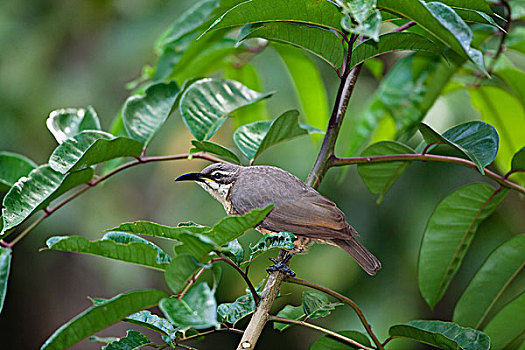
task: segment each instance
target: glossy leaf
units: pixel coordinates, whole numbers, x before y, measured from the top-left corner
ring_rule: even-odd
[[[325,294],[315,291],[304,291],[302,294],[302,301],[304,310],[309,319],[314,319],[328,316],[334,310],[336,306],[340,306],[344,304],[338,302],[334,303],[330,302]]]
[[[381,24],[381,13],[377,8],[375,0],[354,0],[350,1],[340,0],[334,0],[341,6],[341,10],[344,16],[341,22],[342,26],[347,32],[371,38],[376,42],[379,40],[379,36]]]
[[[498,151],[499,137],[494,127],[488,124],[478,121],[470,121],[456,126],[446,131],[441,135],[427,125],[423,123],[417,125],[427,144],[434,143],[443,143],[451,146],[463,154],[475,163],[479,171],[484,175],[484,168],[494,160]]]
[[[499,246],[496,250],[494,250],[476,273],[459,300],[454,310],[453,321],[459,324],[479,329],[481,325],[496,302],[508,286],[523,268],[525,265],[524,259],[525,255],[525,235],[519,235]]]
[[[148,222],[138,222],[126,223],[107,231],[115,231],[132,233],[144,235],[149,235],[176,240],[182,244],[177,245],[174,247],[176,254],[181,254],[185,253],[190,254],[199,260],[213,250],[223,250],[222,246],[231,241],[237,238],[247,230],[256,226],[266,216],[273,206],[270,206],[264,209],[251,211],[243,216],[229,216],[222,219],[211,228],[193,224],[180,224],[176,227],[170,227]]]
[[[338,31],[340,28],[341,15],[337,7],[333,4],[324,0],[290,0],[285,2],[278,0],[252,0],[243,2],[232,8],[220,17],[212,24],[208,30],[215,30],[225,28],[231,28],[248,24],[270,22],[288,22],[324,28]]]
[[[0,192],[4,192],[9,190],[21,177],[26,176],[34,169],[38,166],[35,163],[26,157],[15,153],[7,152],[0,152]]]
[[[241,33],[243,34],[239,39],[240,42],[252,38],[261,38],[272,41],[292,45],[302,49],[317,56],[326,62],[335,69],[341,70],[345,54],[345,46],[343,43],[343,38],[336,32],[319,27],[307,26],[294,23],[282,22],[268,22],[252,26],[249,31]]]
[[[51,112],[46,121],[47,127],[59,144],[85,130],[100,130],[100,122],[96,113],[92,106],[88,106],[87,108],[73,109],[75,108],[59,109]]]
[[[525,147],[524,147],[519,150],[519,151],[515,153],[512,159],[511,166],[511,170],[514,171],[525,171]]]
[[[256,305],[252,295],[248,290],[246,294],[238,298],[232,303],[225,303],[218,305],[217,312],[222,321],[235,325],[238,321],[254,312]]]
[[[75,344],[81,340],[123,319],[129,315],[144,309],[154,306],[163,298],[167,296],[165,292],[157,290],[141,290],[120,294],[99,304],[89,308],[71,320],[55,331],[51,337],[50,336],[40,350],[50,350],[55,349],[59,350],[67,348]]]
[[[181,43],[181,39],[187,34],[192,32],[204,23],[214,10],[219,4],[221,0],[202,0],[204,1],[199,1],[189,9],[177,17],[173,24],[156,40],[155,46],[155,50],[160,53],[165,46],[174,46]]]
[[[477,50],[470,47],[473,35],[467,24],[448,6],[439,2],[435,2],[425,3],[421,1],[405,0],[377,0],[378,7],[401,15],[415,22],[422,28],[430,33],[460,55],[469,59],[478,66],[478,68],[485,72],[482,53]]]
[[[240,66],[233,64],[225,67],[223,71],[225,79],[239,81],[248,88],[259,92],[262,88],[262,84],[259,72],[252,64],[247,63]],[[242,108],[236,111],[234,117],[235,128],[245,124],[259,120],[264,120],[268,119],[268,113],[267,104],[264,100],[259,102]]]
[[[263,235],[255,245],[250,245],[249,250],[249,259],[241,264],[243,268],[250,264],[255,258],[264,253],[270,250],[279,249],[291,249],[295,246],[293,242],[297,237],[291,233],[285,232],[280,232],[275,234],[267,234]]]
[[[218,129],[222,126],[229,114],[241,107],[252,104],[270,96],[273,93],[259,93],[249,89],[240,83],[235,81],[220,79],[213,79],[207,78],[196,81],[185,90],[182,95],[179,108],[184,121],[187,126],[197,140],[201,141],[206,140],[213,136]]]
[[[169,337],[170,339],[175,337],[176,333],[175,329],[171,323],[166,319],[154,314],[147,310],[143,310],[126,317],[123,321],[141,326],[162,334]]]
[[[94,175],[93,169],[90,168],[64,175],[53,170],[50,166],[46,164],[38,167],[30,172],[29,175],[18,180],[4,197],[2,211],[3,223],[2,236],[9,230],[19,225],[34,213],[39,210],[45,207],[53,200],[70,189],[78,185],[88,183]]]
[[[193,257],[187,254],[179,254],[174,257],[169,265],[166,269],[165,274],[165,280],[170,289],[176,294],[180,292],[182,288],[191,277],[195,271],[199,266],[198,261]]]
[[[151,344],[151,342],[146,336],[139,332],[134,330],[128,330],[126,336],[116,341],[114,341],[101,348],[103,350],[131,350],[138,349],[146,345]]]
[[[328,124],[329,115],[328,110],[328,99],[325,87],[318,68],[312,60],[304,53],[300,52],[296,49],[282,45],[274,45],[274,46],[287,68],[300,103],[301,109],[308,124],[319,129],[325,129]]]
[[[392,161],[394,162],[389,162],[370,164],[357,164],[357,170],[361,178],[369,190],[375,194],[379,194],[378,203],[382,202],[384,195],[404,171],[410,162],[406,161]],[[377,156],[397,154],[413,154],[414,150],[403,144],[392,141],[383,141],[371,145],[363,151],[361,155],[362,157],[373,156]]]
[[[237,129],[234,133],[234,141],[239,148],[249,159],[253,160],[260,155],[263,151],[272,146],[283,141],[314,132],[320,132],[318,129],[305,125],[300,124],[298,120],[299,113],[295,110],[291,110],[284,113],[273,121],[260,121],[244,125]]]
[[[221,247],[221,252],[227,255],[232,258],[233,261],[238,265],[239,265],[243,262],[244,258],[244,250],[240,243],[239,243],[237,239],[234,239],[226,244],[225,246]]]
[[[63,174],[81,169],[109,160],[122,157],[137,157],[141,155],[143,145],[141,143],[133,139],[125,137],[115,137],[108,133],[100,131],[83,131],[78,134],[68,139],[61,144],[54,150],[49,159],[49,164],[51,168]]]
[[[344,342],[336,338],[329,335],[326,335],[319,338],[310,346],[309,350],[343,350],[360,349],[353,345]],[[365,334],[355,331],[341,331],[337,333],[346,337],[354,340],[365,346],[372,347],[371,343],[369,339]]]
[[[520,102],[513,96],[504,90],[493,86],[483,86],[477,89],[469,89],[473,106],[480,111],[482,120],[495,127],[500,137],[500,141],[499,150],[495,160],[496,165],[504,172],[508,171],[511,167],[511,161],[514,154],[523,147],[523,140],[525,140],[525,128],[515,127],[522,123],[525,118],[525,112]]]
[[[496,315],[484,329],[485,333],[490,336],[491,342],[491,349],[496,350],[504,349],[506,346],[525,333],[525,293],[522,294],[509,303]]]
[[[455,9],[467,9],[482,12],[488,15],[492,15],[494,14],[487,1],[485,0],[443,0],[441,2]]]
[[[195,286],[188,291],[181,300],[174,298],[165,298],[159,303],[159,307],[170,321],[179,329],[185,329],[189,328],[202,329],[218,326],[217,317],[217,306],[214,295],[208,285],[203,282]]]
[[[171,113],[174,105],[175,100],[179,92],[179,88],[175,82],[171,82],[167,84],[159,83],[149,86],[145,91],[145,95],[136,95],[129,97],[126,101],[123,109],[122,116],[125,128],[129,136],[134,139],[141,142],[145,148],[152,139]]]
[[[193,140],[191,144],[195,147],[190,151],[193,153],[197,152],[201,152],[201,151],[217,155],[218,156],[232,161],[237,164],[241,163],[237,155],[228,149],[218,144],[208,141],[201,141]]]
[[[277,313],[277,316],[290,319],[299,320],[303,320],[306,315],[302,305],[297,306],[287,305]],[[273,328],[282,332],[288,328],[293,325],[288,323],[274,322]]]
[[[437,55],[441,54],[439,47],[434,42],[423,36],[415,33],[405,32],[401,32],[397,33],[389,33],[379,36],[380,40],[376,42],[370,39],[361,43],[354,48],[351,59],[350,68],[354,67],[373,57],[388,53],[405,50],[418,51],[423,51],[433,53]]]
[[[49,238],[46,242],[47,247],[52,250],[87,254],[99,256],[135,264],[160,270],[164,270],[171,261],[171,257],[164,252],[156,245],[142,238],[128,233],[110,232],[103,236],[102,239],[95,241],[89,241],[85,238],[80,236],[56,236]]]
[[[438,204],[427,224],[420,249],[418,267],[418,282],[420,291],[427,304],[432,308],[441,299],[454,275],[460,266],[474,236],[479,224],[495,210],[508,191],[503,190],[498,193],[490,185],[477,183],[462,187],[449,195]]]
[[[0,313],[2,311],[7,291],[7,285],[9,277],[10,268],[12,255],[12,250],[8,248],[0,247]]]
[[[453,323],[449,322],[426,320],[409,321],[405,324],[392,326],[389,331],[390,336],[395,337],[403,337],[423,343],[431,345],[443,350],[488,350],[490,347],[490,340],[488,336],[482,332],[473,329],[461,327]]]

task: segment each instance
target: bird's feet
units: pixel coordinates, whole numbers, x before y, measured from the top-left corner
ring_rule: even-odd
[[[278,261],[274,258],[268,258],[274,263],[265,270],[269,273],[279,271],[291,277],[295,277],[296,273],[287,266],[287,264],[293,255],[289,254],[287,255],[286,255],[282,261]]]

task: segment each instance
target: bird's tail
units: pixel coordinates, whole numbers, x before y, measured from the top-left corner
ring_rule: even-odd
[[[368,274],[374,276],[381,267],[380,261],[361,244],[353,236],[348,239],[333,239],[332,242],[342,248],[352,256],[356,261]]]

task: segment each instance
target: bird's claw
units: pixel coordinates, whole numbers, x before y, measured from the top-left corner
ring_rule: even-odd
[[[265,270],[269,273],[279,271],[291,277],[295,277],[296,275],[297,274],[286,265],[291,258],[291,255],[287,255],[282,261],[278,261],[274,258],[268,258],[274,263]]]

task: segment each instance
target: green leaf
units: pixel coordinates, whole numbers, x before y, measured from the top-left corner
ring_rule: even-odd
[[[207,284],[203,282],[190,289],[186,295],[181,300],[174,298],[166,298],[160,301],[159,306],[168,319],[179,329],[185,329],[189,328],[202,329],[218,326],[217,317],[217,305],[213,293]]]
[[[238,265],[239,265],[243,262],[244,258],[244,250],[240,243],[239,243],[237,239],[234,239],[226,244],[225,246],[221,247],[221,252],[231,257],[234,262]]]
[[[192,150],[192,154],[201,151],[217,155],[218,156],[232,161],[237,164],[241,163],[237,155],[228,149],[218,144],[208,141],[202,141],[192,140],[191,144],[195,147]]]
[[[456,126],[446,131],[441,135],[427,125],[423,123],[417,125],[427,144],[434,143],[444,143],[451,146],[462,153],[476,164],[479,171],[484,175],[484,168],[494,160],[498,151],[499,137],[494,127],[483,122],[477,121],[470,121]]]
[[[525,53],[525,28],[523,27],[516,27],[509,33],[506,40],[505,39],[505,44],[506,48],[511,49],[517,51],[521,53]]]
[[[357,170],[361,178],[371,193],[379,194],[377,202],[381,203],[383,199],[384,195],[404,171],[410,162],[408,161],[395,161],[391,162],[371,164],[357,164]],[[390,155],[395,154],[414,154],[414,150],[403,144],[392,141],[381,141],[370,146],[363,151],[361,157]]]
[[[7,284],[9,276],[11,260],[12,256],[12,250],[8,248],[0,247],[0,313],[2,311],[6,295],[7,289]]]
[[[123,319],[129,315],[139,311],[156,305],[159,301],[167,296],[165,292],[157,290],[141,290],[120,294],[102,303],[89,308],[59,328],[45,343],[40,350],[64,349],[69,347],[90,335],[95,333]]]
[[[424,234],[419,254],[418,271],[418,283],[421,294],[431,308],[440,300],[447,288],[452,278],[458,269],[471,243],[479,224],[495,210],[506,194],[507,190],[495,191],[490,185],[477,183],[465,186],[455,191],[440,202],[429,219]]]
[[[154,223],[142,221],[123,224],[107,231],[116,231],[147,235],[176,240],[181,244],[174,246],[176,254],[190,254],[199,260],[213,250],[223,250],[222,246],[240,236],[247,230],[256,226],[266,216],[273,206],[268,207],[260,210],[254,210],[242,216],[230,216],[222,219],[211,228],[205,226],[180,224],[176,227],[172,227],[164,226]]]
[[[348,32],[359,35],[372,38],[375,42],[379,41],[379,36],[381,24],[381,20],[382,20],[380,11],[376,7],[376,0],[354,0],[348,1],[342,0],[336,0],[342,7],[343,18],[341,22],[342,27]]]
[[[337,306],[344,305],[341,303],[333,303],[329,302],[328,298],[325,294],[315,291],[304,291],[302,295],[302,300],[303,306],[305,313],[309,319],[314,319],[328,316],[335,308]]]
[[[370,39],[361,43],[354,48],[351,59],[350,68],[354,67],[363,62],[371,58],[384,54],[403,50],[422,51],[433,53],[437,55],[442,54],[439,48],[434,42],[423,36],[415,33],[405,32],[401,32],[397,33],[389,33],[379,36],[380,40],[376,42]]]
[[[290,319],[298,320],[302,320],[306,315],[304,309],[302,305],[298,306],[287,305],[277,313],[277,316]],[[274,322],[273,328],[282,332],[288,328],[292,325],[288,323]]]
[[[15,153],[7,152],[0,152],[0,192],[4,192],[9,190],[21,177],[26,176],[34,169],[38,166],[32,161],[24,156]]]
[[[143,145],[138,141],[125,137],[115,137],[108,133],[101,131],[83,131],[78,134],[68,139],[62,143],[54,150],[49,159],[49,164],[51,168],[63,174],[85,168],[109,160],[122,157],[137,157],[141,155]]]
[[[222,126],[229,114],[241,107],[252,104],[272,95],[274,93],[267,93],[263,94],[249,89],[240,83],[235,81],[220,79],[213,79],[207,78],[196,81],[185,90],[182,95],[179,108],[184,121],[187,126],[197,140],[201,141],[206,140],[213,136],[218,129]]]
[[[95,241],[89,241],[85,238],[80,236],[56,236],[49,238],[46,242],[47,247],[51,250],[88,254],[99,256],[148,267],[159,270],[165,270],[168,265],[171,261],[171,257],[164,252],[156,245],[142,238],[127,233],[111,232],[104,235],[102,239]]]
[[[328,99],[325,87],[320,74],[319,70],[313,61],[304,53],[300,52],[296,49],[281,45],[274,45],[274,46],[287,68],[295,88],[296,95],[298,96],[302,112],[307,122],[314,127],[320,129],[326,129],[329,117],[328,110]]]
[[[433,35],[461,56],[469,59],[478,66],[479,69],[486,73],[481,52],[471,47],[470,46],[473,36],[472,32],[466,23],[448,6],[439,2],[433,2],[425,3],[421,1],[405,0],[377,0],[378,7],[390,11],[397,13],[417,23],[419,26]]]
[[[320,130],[309,126],[300,124],[298,120],[299,113],[295,109],[284,113],[273,121],[260,121],[244,125],[237,129],[234,133],[234,141],[241,151],[252,161],[268,148],[280,142],[313,132],[320,132]]]
[[[93,177],[94,171],[90,168],[64,175],[53,170],[50,166],[46,164],[38,167],[30,172],[29,175],[18,180],[4,197],[2,213],[3,221],[3,226],[1,234],[3,235],[9,230],[16,227],[22,223],[35,212],[47,206],[50,202],[77,185],[88,183]]]
[[[166,282],[169,287],[174,293],[178,293],[186,283],[191,277],[199,265],[196,259],[190,255],[186,254],[181,254],[175,256],[167,267],[165,273],[165,278]]]
[[[243,268],[250,264],[255,258],[264,253],[270,250],[279,249],[291,249],[295,246],[293,242],[297,237],[291,233],[287,232],[280,232],[275,234],[265,234],[254,246],[250,245],[249,250],[249,259],[241,264]]]
[[[454,322],[467,326],[480,329],[479,328],[498,299],[512,281],[524,267],[525,247],[525,235],[519,235],[499,246],[496,250],[494,250],[476,273],[459,300],[456,305],[453,318]]]
[[[250,0],[239,4],[225,13],[214,22],[207,31],[225,28],[230,28],[249,24],[269,22],[288,22],[324,28],[337,31],[340,31],[341,14],[336,6],[328,1],[322,0],[289,0],[285,2],[278,0]]]
[[[499,150],[495,160],[496,165],[503,171],[508,171],[511,167],[511,161],[514,154],[523,147],[523,140],[525,140],[525,128],[515,126],[521,125],[525,119],[525,112],[520,101],[504,90],[493,86],[483,86],[476,89],[469,89],[473,106],[480,111],[482,120],[494,126],[500,136],[500,141]]]
[[[525,293],[522,293],[521,295],[506,305],[491,321],[484,329],[485,333],[490,336],[491,342],[491,349],[496,350],[504,349],[509,344],[520,336],[524,334],[525,330]]]
[[[525,171],[525,147],[524,147],[519,150],[519,151],[515,153],[512,159],[511,166],[511,170],[514,171]]]
[[[310,346],[309,350],[344,350],[359,349],[355,346],[347,343],[345,343],[340,340],[329,335],[326,335],[319,338]],[[368,337],[362,333],[355,331],[341,331],[336,333],[356,341],[363,345],[370,347],[372,346]]]
[[[179,88],[175,82],[171,82],[167,84],[159,83],[149,86],[145,91],[145,95],[135,95],[128,98],[125,103],[122,114],[122,117],[126,131],[130,137],[141,142],[146,147],[166,120],[172,111],[175,100],[179,92]]]
[[[164,48],[168,46],[172,47],[180,44],[183,37],[189,33],[194,31],[198,28],[205,22],[216,7],[219,6],[220,0],[206,0],[198,2],[192,7],[180,15],[174,22],[155,42],[155,50],[160,54]]]
[[[146,336],[139,332],[134,330],[128,330],[126,336],[126,337],[121,338],[117,341],[112,342],[101,348],[103,350],[133,350],[138,349],[146,345],[151,344],[151,342]]]
[[[226,65],[223,71],[224,78],[240,82],[248,88],[259,92],[262,88],[261,80],[257,69],[251,64],[246,63],[240,66],[237,64]],[[259,101],[261,102],[243,107],[235,112],[234,121],[235,127],[255,121],[268,119],[268,113],[266,101]]]
[[[100,123],[97,115],[93,107],[89,106],[85,108],[76,109],[72,108],[62,109],[52,111],[46,121],[46,125],[59,144],[71,137],[76,135],[82,131],[87,130],[100,130]]]
[[[120,338],[116,337],[104,337],[94,336],[90,336],[88,339],[89,341],[105,343],[105,344],[110,343],[116,341]]]
[[[292,45],[317,56],[326,62],[335,69],[341,71],[346,49],[342,36],[338,35],[336,32],[318,27],[307,26],[294,23],[282,22],[269,22],[251,26],[248,31],[242,33],[242,37],[239,37],[239,42],[252,38],[261,38],[272,41]]]
[[[425,320],[415,320],[402,325],[394,325],[388,330],[391,337],[403,337],[434,346],[440,349],[447,350],[488,350],[490,347],[490,340],[488,336],[482,332],[473,329],[461,327],[453,323],[448,322]]]
[[[482,12],[488,15],[492,15],[494,14],[487,1],[485,0],[443,0],[441,2],[455,9],[467,9]]]
[[[172,340],[176,335],[176,331],[172,324],[166,319],[154,314],[147,310],[144,310],[137,313],[135,313],[125,318],[124,321],[130,323],[138,325],[149,329],[167,336]]]
[[[223,321],[235,325],[238,321],[254,312],[256,305],[252,295],[248,290],[246,294],[238,298],[232,303],[225,303],[218,305],[217,312],[222,322]]]

